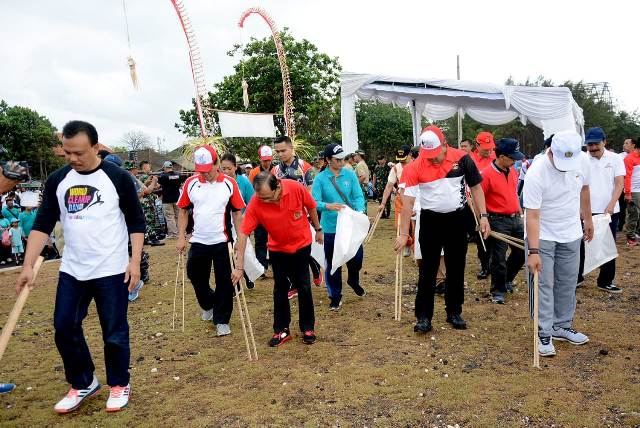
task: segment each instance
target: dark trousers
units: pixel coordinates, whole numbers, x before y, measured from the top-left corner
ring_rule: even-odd
[[[525,258],[524,251],[495,238],[490,238],[487,242],[490,259],[491,285],[491,293],[497,295],[503,295],[507,292],[506,283],[513,281],[524,264]],[[524,239],[524,233],[523,222],[520,216],[510,217],[503,217],[494,215],[490,215],[489,219],[491,230],[520,239]],[[507,259],[507,250],[509,246],[511,250],[509,257]]]
[[[92,383],[95,368],[82,328],[82,322],[86,316],[91,299],[95,300],[96,307],[103,335],[105,364],[108,386],[126,386],[129,382],[130,376],[128,371],[130,360],[129,327],[127,319],[128,297],[127,285],[124,281],[124,273],[85,281],[80,281],[65,272],[60,272],[56,296],[54,315],[55,342],[63,361],[66,380],[75,389],[85,389]]]
[[[308,265],[311,251],[311,245],[304,247],[292,254],[272,251],[270,253],[270,261],[273,269],[274,281],[273,299],[274,303],[274,322],[273,326],[274,332],[279,332],[290,325],[291,317],[288,293],[290,286],[298,290],[299,326],[301,331],[314,330],[315,319],[313,302]]]
[[[464,210],[447,213],[439,213],[428,210],[421,210],[419,240],[423,258],[419,270],[418,289],[415,302],[415,314],[417,319],[432,319],[434,308],[434,297],[436,278],[439,266],[441,251],[444,247],[444,259],[447,275],[445,297],[446,312],[452,315],[461,313],[464,300],[464,274],[467,249],[467,230],[464,226],[467,216]]]
[[[328,295],[333,303],[340,303],[342,295],[342,275],[341,267],[338,267],[335,272],[331,275],[335,238],[336,233],[324,233],[324,248],[326,263],[325,277],[326,281]],[[362,267],[363,259],[363,247],[360,246],[355,256],[346,263],[348,273],[347,284],[355,290],[360,289],[359,274]]]
[[[626,214],[627,202],[625,198],[624,197],[624,192],[622,192],[621,197],[620,195],[619,202],[620,210],[618,220],[618,226],[617,231],[619,232],[623,231],[625,222],[626,220]]]
[[[258,225],[254,232],[255,245],[255,249],[256,257],[267,271],[269,265],[269,261],[267,256],[267,252],[268,234],[266,230],[262,225]]]
[[[227,242],[217,244],[207,245],[196,243],[192,243],[189,251],[187,265],[187,275],[193,286],[199,304],[203,310],[213,310],[213,324],[228,324],[233,310],[233,288],[231,280],[231,268]],[[216,287],[213,291],[209,284],[212,265],[213,267]]]
[[[614,282],[616,267],[615,258],[600,266],[600,271],[597,280],[597,285],[602,287],[610,285]],[[582,282],[584,279],[583,274],[585,258],[585,248],[584,241],[581,239],[580,248],[580,261],[578,278],[578,282]],[[611,221],[609,225],[615,241],[618,228],[619,213],[611,214]]]

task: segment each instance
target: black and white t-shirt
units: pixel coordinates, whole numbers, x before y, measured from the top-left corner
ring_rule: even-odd
[[[65,244],[60,270],[82,281],[124,273],[128,263],[128,233],[145,233],[145,222],[143,212],[135,188],[128,172],[109,162],[103,162],[94,171],[78,172],[67,165],[51,174],[45,184],[43,199],[32,230],[50,234],[58,220],[62,222]]]

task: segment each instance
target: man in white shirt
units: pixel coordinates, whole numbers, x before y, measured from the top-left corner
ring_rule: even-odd
[[[620,207],[618,201],[623,190],[625,171],[624,162],[618,154],[605,149],[605,132],[600,128],[591,128],[587,131],[585,142],[587,146],[589,156],[590,178],[590,191],[591,211],[592,215],[601,214],[611,214],[610,227],[615,240],[619,218]],[[614,284],[615,272],[615,258],[600,267],[600,271],[597,281],[597,285],[599,289],[613,293],[622,293],[621,289]],[[585,253],[583,242],[580,253],[580,267],[578,279],[578,284],[582,283]]]
[[[552,339],[569,341],[573,344],[585,344],[589,338],[571,328],[576,305],[575,290],[579,267],[579,249],[582,238],[590,242],[593,236],[593,227],[589,194],[589,170],[586,155],[581,153],[582,137],[574,131],[563,131],[554,134],[549,152],[531,165],[527,174],[523,191],[523,202],[525,210],[525,232],[527,256],[527,263],[530,273],[539,272],[539,353],[543,356],[556,355]],[[584,234],[581,222],[581,215],[584,220]],[[532,284],[530,280],[530,297]]]
[[[231,217],[236,228],[240,228],[242,220],[242,210],[245,206],[236,181],[219,170],[220,163],[215,149],[207,144],[196,149],[194,153],[195,170],[198,174],[188,178],[182,187],[177,205],[180,209],[178,220],[178,240],[175,248],[181,253],[186,249],[186,232],[189,208],[193,209],[194,226],[186,269],[187,275],[192,283],[199,304],[203,310],[202,320],[207,321],[212,320],[216,327],[218,337],[230,334],[229,322],[233,307],[233,287],[231,281],[231,267],[228,250],[228,242],[232,242],[232,232]],[[212,264],[214,272],[216,288],[212,290],[209,284]]]

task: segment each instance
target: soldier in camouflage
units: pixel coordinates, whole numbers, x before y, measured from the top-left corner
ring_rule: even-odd
[[[379,203],[382,201],[384,190],[387,184],[389,174],[391,169],[387,162],[386,156],[380,154],[377,158],[377,164],[373,171],[373,182],[375,197]],[[389,197],[382,214],[382,218],[388,219],[391,211],[391,201]]]

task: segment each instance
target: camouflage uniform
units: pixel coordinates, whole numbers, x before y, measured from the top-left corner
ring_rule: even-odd
[[[156,202],[157,196],[152,193],[141,198],[141,202],[145,218],[146,223],[145,242],[155,241],[163,238],[164,234],[162,224],[158,218],[156,211]],[[149,180],[150,176],[146,174],[139,174],[138,179],[144,184]]]
[[[375,192],[377,201],[381,203],[384,190],[388,181],[388,177],[391,169],[386,162],[383,166],[376,165],[373,172],[376,182],[374,190]],[[388,198],[382,217],[389,218],[391,209],[391,198]]]

